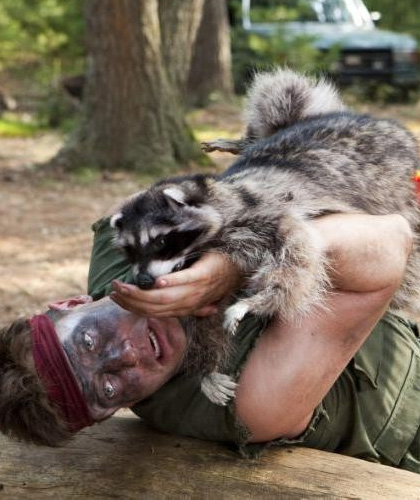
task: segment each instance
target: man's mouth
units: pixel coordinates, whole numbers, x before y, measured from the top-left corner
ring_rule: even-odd
[[[158,340],[154,332],[149,328],[148,331],[148,336],[154,351],[155,357],[157,360],[161,355],[161,348],[159,344]]]

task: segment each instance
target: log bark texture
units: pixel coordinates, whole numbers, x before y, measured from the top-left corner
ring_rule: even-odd
[[[130,500],[146,499],[271,499],[275,498],[299,500],[317,498],[342,499],[391,500],[399,499],[412,500],[420,498],[420,475],[335,454],[295,447],[268,450],[261,458],[253,460],[245,459],[224,445],[168,435],[152,431],[128,412],[120,413],[104,423],[83,431],[63,449],[39,448],[9,441],[4,436],[0,436],[0,499],[5,500],[43,500],[51,498],[62,500],[77,498],[93,500],[111,498]]]

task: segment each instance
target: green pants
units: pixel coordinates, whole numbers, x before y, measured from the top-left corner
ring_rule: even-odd
[[[245,456],[254,456],[266,447],[293,444],[331,451],[399,467],[420,473],[420,347],[416,326],[402,318],[388,313],[379,322],[365,343],[316,409],[311,423],[300,437],[292,440],[280,439],[260,445],[249,444],[249,432],[236,417],[233,405],[222,407],[212,404],[201,392],[198,378],[181,374],[174,378],[151,397],[137,404],[132,410],[151,425],[164,431],[205,439],[235,443]],[[115,250],[112,243],[112,234],[108,219],[103,219],[94,225],[95,236],[89,275],[89,293],[96,299],[109,293],[112,279],[133,280],[130,268],[122,255]],[[236,349],[230,360],[228,372],[237,379],[250,351],[265,325],[255,317],[248,316],[242,322],[235,337]]]

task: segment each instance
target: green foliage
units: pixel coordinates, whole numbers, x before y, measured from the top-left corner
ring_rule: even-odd
[[[366,5],[370,11],[379,11],[382,15],[379,27],[383,29],[387,29],[409,33],[420,40],[420,32],[419,28],[420,24],[420,4],[419,0],[406,0],[402,1],[388,0],[365,0]]]
[[[0,4],[0,59],[2,63],[42,56],[47,58],[64,57],[75,57],[80,56],[84,53],[83,40],[83,17],[82,12],[83,0],[74,0],[67,2],[63,0],[2,0]]]
[[[316,14],[309,0],[259,0],[257,4],[256,3],[252,4],[251,15],[251,20],[253,23],[268,22],[280,22],[303,21],[317,21]]]
[[[8,89],[12,94],[22,92],[34,95],[41,95],[50,92],[51,85],[57,82],[63,75],[76,73],[83,71],[85,62],[83,0],[0,0],[0,70],[6,75],[5,82],[11,82],[12,86]],[[18,89],[13,82],[18,82]]]
[[[40,124],[34,123],[27,123],[15,117],[11,116],[5,116],[0,118],[0,137],[9,137],[7,138],[28,137],[33,136],[37,134],[43,130],[43,128]]]
[[[347,99],[345,99],[353,104],[358,103],[376,103],[377,105],[400,104],[416,104],[419,100],[419,92],[417,89],[413,89],[397,87],[385,83],[369,82],[365,82],[361,83],[354,83],[353,85],[346,87],[345,91]]]
[[[58,88],[58,81],[63,75],[74,74],[83,71],[85,55],[84,36],[83,0],[0,0],[0,68],[7,86],[10,80],[12,86],[7,89],[12,95],[16,92],[45,98],[39,105],[37,111],[37,119],[42,126],[65,127],[75,115],[75,109]],[[17,89],[13,82],[18,82]]]

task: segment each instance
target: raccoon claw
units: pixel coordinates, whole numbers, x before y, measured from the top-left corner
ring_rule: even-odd
[[[229,307],[225,312],[225,318],[223,324],[223,328],[228,331],[230,335],[235,335],[239,323],[247,313],[249,310],[249,305],[239,302]]]
[[[224,406],[228,403],[230,399],[234,397],[237,385],[230,376],[216,372],[214,372],[202,378],[201,386],[201,390],[212,403],[222,406]]]

